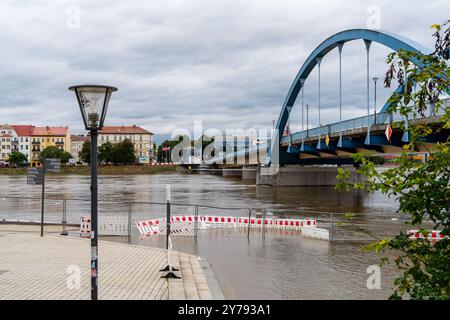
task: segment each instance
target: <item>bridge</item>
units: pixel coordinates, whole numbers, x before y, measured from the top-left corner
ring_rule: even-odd
[[[252,178],[256,175],[257,184],[282,185],[310,185],[306,180],[315,181],[314,185],[331,185],[335,183],[337,168],[331,169],[330,165],[340,166],[353,164],[352,154],[359,152],[377,155],[401,152],[403,145],[410,142],[408,124],[417,122],[436,123],[440,116],[439,112],[429,105],[427,116],[408,119],[389,110],[390,105],[387,101],[378,113],[371,113],[370,90],[370,49],[373,42],[378,43],[394,51],[401,49],[428,55],[432,51],[409,39],[385,31],[362,29],[353,29],[340,32],[328,38],[312,51],[300,69],[291,86],[284,102],[270,142],[229,153],[221,153],[214,157],[205,160],[206,165],[216,168],[223,168],[224,175],[239,175],[240,168],[244,168],[240,175],[245,175],[245,171],[254,172],[248,176]],[[347,120],[342,120],[342,51],[346,42],[361,40],[366,50],[366,103],[367,115]],[[333,50],[338,50],[339,58],[339,92],[337,101],[339,112],[334,123],[322,125],[321,119],[321,63],[323,58]],[[317,71],[318,85],[318,126],[314,128],[305,127],[304,85],[308,77],[315,68]],[[286,134],[287,125],[296,101],[299,95],[301,99],[301,131]],[[424,137],[424,144],[417,148],[416,152],[425,152],[439,141],[445,140],[447,133]],[[449,96],[442,97],[446,106],[449,102]],[[399,86],[395,92],[401,92],[403,87]],[[301,165],[295,170],[292,165]],[[315,165],[315,167],[299,167]],[[322,177],[316,179],[317,174]],[[288,172],[283,175],[282,171]]]

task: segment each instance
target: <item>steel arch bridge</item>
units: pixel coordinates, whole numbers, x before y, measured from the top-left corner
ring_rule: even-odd
[[[365,29],[350,29],[335,34],[325,40],[313,50],[299,70],[287,94],[275,127],[275,132],[269,146],[260,145],[253,150],[249,149],[227,154],[208,160],[205,164],[224,163],[231,158],[248,157],[250,153],[258,153],[261,148],[268,147],[266,160],[259,162],[272,163],[273,151],[277,150],[279,164],[330,164],[351,163],[352,159],[348,155],[360,149],[366,149],[384,152],[388,149],[400,151],[403,144],[409,142],[408,125],[408,120],[398,114],[388,113],[389,103],[385,103],[379,113],[370,115],[370,68],[369,61],[371,44],[374,42],[382,45],[394,51],[401,49],[423,54],[428,54],[432,51],[412,40],[386,31]],[[314,128],[304,128],[304,109],[303,88],[306,80],[316,66],[318,74],[318,101],[319,121],[320,125],[321,71],[320,67],[322,59],[335,48],[339,52],[339,120],[334,123]],[[367,116],[342,121],[342,51],[345,43],[361,39],[366,49],[366,73]],[[300,93],[301,93],[302,123],[302,130],[294,133],[283,136],[291,112]],[[394,122],[404,122],[403,129],[394,129],[392,139],[388,141],[384,133],[387,126]],[[429,108],[430,122],[436,116],[433,109]],[[396,89],[397,93],[403,90],[401,86]],[[328,141],[324,142],[326,136]],[[415,119],[408,119],[414,122]]]

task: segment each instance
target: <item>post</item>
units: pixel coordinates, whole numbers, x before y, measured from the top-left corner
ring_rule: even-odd
[[[377,80],[379,80],[375,77],[374,79],[373,77],[374,83],[374,122],[375,126],[377,123],[376,119],[376,115],[377,111],[376,112],[377,104]]]
[[[248,209],[249,213],[248,218],[247,233],[247,237],[249,240],[250,231],[250,227],[251,211],[253,209]]]
[[[62,231],[61,235],[67,236],[68,235],[67,228],[67,223],[66,206],[66,199],[64,196],[63,203],[63,210],[62,227]]]
[[[369,145],[371,144],[370,133],[370,127],[371,123],[370,118],[370,79],[370,51],[371,41],[369,40],[364,40],[366,48],[366,63],[367,73],[366,78],[367,102],[367,118],[368,116],[367,125],[367,134],[365,142],[365,144]]]
[[[98,300],[98,214],[98,210],[97,167],[98,158],[97,153],[97,148],[98,130],[92,129],[90,133],[91,137],[91,151],[90,155],[91,175],[91,300]]]
[[[334,215],[335,214],[331,213],[331,224],[330,237],[330,241],[333,242],[334,238]]]
[[[41,232],[40,236],[43,237],[44,229],[44,212],[45,202],[44,204],[45,198],[45,159],[43,159],[43,164],[42,168],[43,172],[42,189],[41,194],[41,228],[40,232]]]
[[[310,105],[308,104],[306,104],[306,116],[307,114],[306,119],[306,137],[309,137],[309,109]]]
[[[128,233],[128,242],[131,243],[131,227],[132,211],[132,203],[130,202],[128,202]]]
[[[339,126],[340,136],[338,144],[339,147],[342,147],[342,51],[344,43],[342,42],[338,44],[339,58],[339,120],[340,124]]]
[[[301,85],[301,89],[302,93],[301,98],[301,112],[302,126],[301,124],[302,132],[302,146],[301,146],[303,149],[304,139],[304,89],[305,79],[301,78],[303,79],[300,79]]]
[[[196,204],[195,208],[194,225],[194,236],[195,240],[197,240],[198,224],[198,207]]]
[[[319,133],[319,137],[317,147],[317,149],[321,149],[321,135],[322,131],[321,124],[321,80],[321,63],[322,57],[321,57],[316,58],[316,59],[318,67],[318,121]]]
[[[170,185],[166,185],[166,249],[169,249],[169,240],[171,223],[170,222],[171,212],[170,197]]]
[[[264,207],[262,210],[262,239],[265,240],[265,224],[266,210]]]

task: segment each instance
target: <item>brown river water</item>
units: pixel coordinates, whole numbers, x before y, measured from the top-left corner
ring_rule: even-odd
[[[317,219],[318,227],[333,228],[334,242],[302,238],[297,232],[266,231],[263,237],[261,230],[251,230],[249,238],[245,229],[226,229],[200,230],[197,239],[190,237],[173,237],[173,249],[197,255],[208,261],[224,294],[227,299],[386,299],[393,290],[393,280],[398,273],[392,264],[381,269],[381,289],[368,289],[366,282],[369,276],[366,268],[379,262],[378,256],[361,252],[361,248],[372,239],[361,228],[378,237],[392,235],[404,226],[401,216],[396,213],[396,201],[382,195],[357,192],[338,192],[332,187],[274,187],[259,186],[237,179],[208,175],[169,174],[165,175],[99,176],[99,215],[116,216],[126,216],[130,208],[133,221],[165,216],[166,185],[171,185],[171,202],[184,205],[172,205],[172,214],[192,214],[194,208],[183,204],[206,205],[225,208],[244,208],[237,210],[215,209],[199,209],[199,213],[240,216],[248,214],[247,208],[263,208],[280,216],[309,217]],[[67,219],[69,223],[79,223],[80,216],[89,212],[89,176],[48,176],[46,182],[46,222],[60,222],[62,218],[62,196],[67,198]],[[0,176],[0,219],[12,219],[40,221],[40,186],[26,185],[26,176]],[[165,238],[160,235],[140,240],[138,231],[133,222],[131,243],[152,246],[165,247]],[[356,216],[350,223],[338,224],[343,213],[353,212]],[[114,241],[126,241],[126,239],[109,237]],[[129,208],[125,202],[133,202]]]

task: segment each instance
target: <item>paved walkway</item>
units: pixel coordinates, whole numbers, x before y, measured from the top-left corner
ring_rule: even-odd
[[[22,226],[0,225],[0,299],[90,299],[90,279],[89,275],[90,249],[90,239],[73,238],[47,234],[41,238],[36,227]],[[202,268],[196,256],[174,252],[175,266],[181,270],[177,274],[182,276],[182,280],[171,280],[161,279],[159,270],[166,265],[166,250],[105,241],[99,241],[99,299],[212,299],[211,293]],[[77,289],[77,278],[80,284]]]

